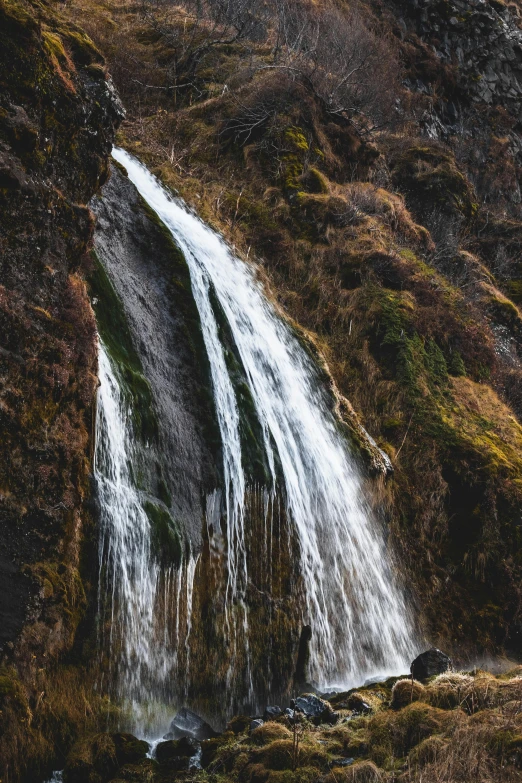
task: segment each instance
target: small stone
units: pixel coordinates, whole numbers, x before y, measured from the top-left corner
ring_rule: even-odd
[[[337,767],[345,767],[349,766],[353,764],[355,760],[354,758],[336,758],[338,759],[333,759],[330,764],[331,769],[332,768]]]
[[[250,732],[252,732],[256,729],[264,725],[264,720],[260,719],[253,719],[250,724]]]
[[[330,703],[313,694],[304,694],[295,699],[295,710],[302,712],[308,718],[317,725],[321,723],[329,723],[333,726],[338,720],[339,714],[335,713]]]

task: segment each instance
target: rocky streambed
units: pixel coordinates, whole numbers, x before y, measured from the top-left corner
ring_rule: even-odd
[[[520,780],[522,765],[522,666],[498,676],[479,669],[468,672],[454,672],[449,658],[435,648],[419,656],[412,664],[411,676],[395,677],[340,693],[331,693],[327,699],[317,693],[301,693],[286,706],[269,705],[260,716],[234,715],[222,733],[214,730],[211,725],[185,707],[173,719],[167,734],[159,743],[150,744],[127,733],[103,733],[82,738],[71,751],[63,775],[63,783],[103,783],[129,781],[164,783],[168,781],[201,781],[259,783],[338,783],[342,781],[409,781],[432,780],[447,765],[458,765],[464,774],[476,762],[503,773],[502,780]],[[456,740],[459,744],[459,757],[455,756]]]

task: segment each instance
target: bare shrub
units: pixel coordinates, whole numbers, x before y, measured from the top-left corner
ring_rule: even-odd
[[[206,63],[208,58],[217,47],[223,47],[241,43],[245,49],[250,48],[245,44],[257,42],[266,38],[266,25],[264,17],[264,6],[260,7],[256,0],[183,0],[179,5],[174,6],[161,0],[143,0],[142,11],[144,19],[169,48],[168,67],[166,75],[167,83],[164,88],[172,91],[194,86],[200,70]]]
[[[360,130],[369,132],[389,123],[395,113],[400,69],[393,47],[385,38],[370,30],[359,13],[351,9],[322,8],[297,0],[273,0],[260,4],[254,0],[184,0],[174,7],[162,0],[143,0],[142,9],[144,19],[170,50],[165,89],[174,91],[195,88],[198,77],[212,52],[218,47],[234,46],[238,64],[252,75],[262,70],[283,70],[294,80],[304,81],[330,114],[349,118]],[[260,57],[254,46],[260,43],[270,44],[270,54]]]
[[[392,48],[384,38],[379,37],[366,26],[360,14],[353,10],[344,9],[340,11],[334,7],[320,8],[286,0],[278,0],[278,24],[275,51],[276,63],[295,71],[308,81],[316,94],[324,103],[330,113],[349,117],[354,121],[363,116],[371,118],[370,123],[359,122],[361,129],[372,130],[389,122],[393,114],[398,91],[397,80],[400,68]]]

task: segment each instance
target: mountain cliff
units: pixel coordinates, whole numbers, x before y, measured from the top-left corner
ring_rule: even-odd
[[[139,477],[171,560],[182,562],[186,551],[178,531],[164,525],[166,512],[181,519],[206,568],[218,546],[207,517],[203,528],[205,497],[223,477],[207,359],[203,359],[200,327],[178,250],[119,169],[102,191],[109,174],[109,155],[119,124],[118,140],[222,235],[242,258],[255,260],[274,304],[324,367],[323,381],[335,390],[340,410],[353,431],[370,433],[354,443],[390,551],[395,552],[422,635],[446,649],[463,666],[484,656],[522,654],[522,18],[518,3],[499,0],[372,0],[369,2],[0,2],[0,756],[4,781],[33,780],[61,764],[77,737],[99,729],[118,712],[94,687],[100,662],[93,619],[97,609],[99,510],[92,489],[97,367],[97,326],[85,284],[97,309],[98,329],[132,378],[131,397],[141,410],[144,474]],[[263,566],[250,582],[250,600],[259,617],[255,654],[268,665],[263,645],[267,606],[277,614],[281,665],[276,677],[291,683],[301,630],[287,619],[297,561],[290,544],[280,565],[280,593],[269,595]],[[216,674],[206,651],[222,646],[219,681],[227,681],[225,643],[210,617],[222,573],[196,589],[196,609],[205,617],[191,658],[193,689],[203,695]],[[352,780],[380,780],[375,764],[390,772],[396,751],[403,757],[416,745],[410,735],[398,748],[383,742],[386,717],[360,724],[358,735],[336,737],[342,752],[371,758],[361,776]],[[451,682],[451,705],[435,687],[418,700],[430,704],[421,716],[430,726],[418,741],[438,732],[447,719],[439,709],[456,706],[454,690],[480,700],[473,682]],[[207,750],[233,776],[224,779],[267,780],[261,749],[242,778],[241,757],[225,743]],[[269,780],[316,780],[327,768],[310,761],[309,778],[283,777],[290,772],[282,761]],[[510,731],[509,764],[519,767],[515,726]],[[520,699],[518,692],[481,705],[489,710]],[[99,218],[96,253],[91,253],[95,220],[88,202]],[[266,509],[253,492],[258,518],[266,525]],[[165,462],[150,459],[153,445],[169,455]],[[268,737],[269,742],[291,742],[285,730]],[[183,618],[190,638],[189,588]],[[256,451],[251,452],[257,480],[263,471]],[[393,701],[390,682],[376,698]],[[231,363],[235,348],[221,323]],[[127,225],[126,234],[114,234],[112,224]],[[434,748],[426,750],[426,763],[435,763]]]
[[[89,597],[89,583],[96,575],[81,562],[85,542],[92,534],[92,519],[89,506],[93,416],[97,378],[96,325],[82,277],[95,223],[86,203],[107,176],[112,137],[123,112],[104,67],[104,59],[83,31],[58,16],[47,3],[0,3],[0,332],[0,440],[3,446],[0,458],[0,644],[3,662],[0,671],[0,754],[3,780],[16,780],[22,770],[35,772],[56,756],[56,743],[65,742],[77,723],[87,718],[81,671],[63,666],[64,655],[70,652]]]

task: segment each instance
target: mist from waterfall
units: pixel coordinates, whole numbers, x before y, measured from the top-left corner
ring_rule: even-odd
[[[312,625],[311,676],[321,686],[358,684],[369,677],[406,671],[414,649],[414,631],[402,591],[397,584],[381,530],[366,501],[356,463],[339,428],[313,362],[287,324],[278,316],[256,277],[255,267],[238,258],[219,235],[210,229],[178,199],[173,198],[137,160],[121,149],[114,149],[113,157],[126,168],[131,181],[168,229],[187,261],[209,362],[217,418],[222,441],[224,478],[222,517],[225,521],[227,549],[226,622],[232,650],[249,644],[249,618],[245,599],[248,582],[245,519],[245,494],[249,485],[241,445],[241,416],[220,333],[216,300],[225,318],[246,376],[260,428],[270,476],[269,494],[282,486],[288,518],[297,538],[305,598],[301,622]],[[119,607],[124,655],[137,664],[123,682],[130,694],[139,690],[138,681],[152,673],[161,681],[172,653],[156,643],[153,610],[161,576],[151,556],[147,522],[129,486],[125,465],[132,451],[131,432],[122,444],[112,430],[112,410],[122,407],[108,373],[101,377],[99,426],[106,432],[106,446],[99,447],[97,472],[102,505],[110,505],[118,524],[105,517],[103,555],[112,568],[113,589],[120,592]],[[188,638],[178,635],[178,643],[190,646]]]

